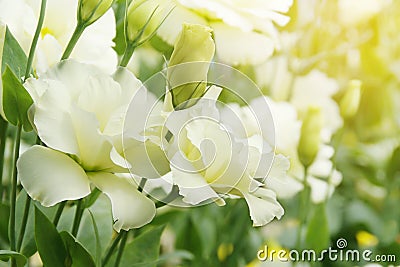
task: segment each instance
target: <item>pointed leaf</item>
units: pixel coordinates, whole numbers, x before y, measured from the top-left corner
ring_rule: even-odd
[[[13,124],[13,125],[22,124],[25,131],[29,131],[33,129],[29,121],[27,112],[29,108],[33,102],[31,97],[19,80],[15,75],[8,65],[7,66],[2,77],[3,87],[3,106],[4,112],[9,122]]]
[[[70,258],[72,262],[71,267],[94,267],[96,266],[91,255],[89,253],[70,233],[64,231],[60,233],[60,235],[63,240],[66,247],[69,253]]]
[[[7,261],[11,258],[15,259],[17,266],[18,267],[23,267],[27,261],[26,257],[21,254],[14,251],[2,250],[0,250],[0,260],[3,261]]]
[[[100,266],[101,264],[101,252],[102,252],[100,240],[99,233],[96,221],[95,220],[93,213],[89,210],[88,211],[90,215],[93,226],[94,231],[95,233],[96,247],[96,251],[95,256],[96,266]]]
[[[310,249],[314,249],[318,253],[325,249],[329,246],[330,238],[328,222],[326,212],[325,203],[321,203],[316,206],[314,213],[309,223],[306,234],[306,247]]]
[[[3,55],[1,64],[1,75],[5,72],[7,64],[12,71],[18,78],[22,78],[25,73],[27,62],[27,57],[23,50],[17,41],[12,34],[8,27],[7,27],[5,36],[4,40]]]
[[[68,261],[68,256],[67,251],[61,237],[57,231],[55,227],[43,213],[35,206],[35,234],[38,252],[45,266],[60,267],[64,267]]]
[[[145,267],[156,267],[159,255],[160,245],[160,241],[161,235],[164,229],[164,226],[159,226],[148,231],[140,235],[136,238],[129,244],[125,247],[124,253],[122,257],[120,266],[132,267],[136,266]]]

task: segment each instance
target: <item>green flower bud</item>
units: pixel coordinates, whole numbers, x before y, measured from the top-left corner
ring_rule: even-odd
[[[172,101],[173,107],[175,108],[182,104],[188,107],[188,100],[193,99],[194,104],[198,98],[202,96],[205,93],[207,84],[207,75],[210,64],[215,52],[215,44],[211,35],[212,29],[206,26],[193,24],[184,24],[181,32],[176,41],[172,55],[169,63],[169,67],[167,73],[167,77],[171,91]]]
[[[111,6],[113,2],[113,0],[80,0],[79,5],[79,20],[89,25],[93,23],[103,15]]]
[[[340,102],[340,113],[343,118],[346,119],[350,118],[354,116],[358,110],[360,102],[361,94],[361,90],[362,82],[359,80],[351,80],[349,83],[348,88]]]
[[[133,0],[128,7],[126,25],[127,23],[127,27],[126,31],[127,35],[127,39],[132,42],[136,39],[145,39],[153,33],[161,22],[162,18],[160,15],[160,10],[158,9],[157,2],[152,0]]]
[[[301,128],[301,133],[298,148],[298,154],[300,162],[306,167],[310,166],[314,161],[317,154],[319,150],[321,129],[322,129],[322,115],[321,111],[319,107],[309,107]]]

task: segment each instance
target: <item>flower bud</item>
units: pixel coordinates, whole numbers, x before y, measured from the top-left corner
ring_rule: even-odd
[[[359,107],[361,95],[361,90],[362,82],[359,80],[351,80],[349,83],[348,88],[340,102],[340,113],[343,118],[346,119],[353,117],[356,113]]]
[[[193,99],[194,102],[205,93],[207,84],[207,75],[210,64],[215,52],[215,45],[211,35],[212,29],[206,26],[194,24],[184,24],[181,32],[176,41],[172,55],[169,63],[169,67],[167,73],[167,77],[172,98],[172,102],[174,109],[180,105],[184,105],[188,108],[188,100]]]
[[[319,150],[320,138],[321,131],[322,125],[322,115],[321,111],[319,107],[309,107],[301,128],[301,133],[298,148],[298,154],[300,162],[306,167],[310,166],[313,162]]]
[[[132,42],[136,39],[145,39],[153,33],[161,22],[162,20],[160,13],[161,12],[158,8],[157,2],[153,0],[133,0],[128,7],[126,25],[127,23],[126,35],[127,33],[127,39]]]
[[[101,17],[111,6],[113,2],[113,0],[80,0],[79,5],[79,20],[84,23],[91,24]]]

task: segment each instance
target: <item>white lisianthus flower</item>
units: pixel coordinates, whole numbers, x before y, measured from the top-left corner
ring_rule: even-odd
[[[118,176],[118,173],[127,173],[127,167],[121,155],[122,132],[125,114],[130,101],[137,92],[145,90],[140,82],[126,69],[121,68],[111,77],[93,66],[66,60],[52,68],[38,79],[29,78],[25,85],[34,102],[31,112],[33,123],[38,135],[47,147],[39,146],[34,146],[21,155],[17,165],[21,183],[31,197],[46,206],[51,206],[65,200],[73,200],[82,198],[90,194],[92,184],[98,188],[110,198],[115,222],[114,227],[117,231],[140,227],[151,221],[155,214],[155,206],[153,202],[138,191],[136,185],[133,180]]]
[[[272,111],[275,124],[276,136],[276,148],[278,152],[288,156],[290,160],[290,168],[288,173],[292,180],[289,187],[274,188],[277,193],[278,197],[291,197],[303,189],[302,183],[304,176],[304,167],[301,163],[298,157],[297,148],[299,143],[301,127],[302,122],[298,119],[298,113],[293,105],[287,102],[275,102],[269,98],[270,107]],[[331,161],[334,151],[332,147],[324,143],[322,143],[314,161],[308,168],[307,182],[311,189],[311,198],[313,202],[318,203],[324,201],[326,197],[331,196],[336,186],[340,184],[342,177],[341,173],[334,168]],[[321,131],[321,138],[324,136]]]
[[[135,13],[134,17],[134,24],[138,26],[143,26],[145,22],[158,5],[156,16],[166,17],[167,12],[174,8],[172,12],[163,23],[156,33],[162,40],[171,45],[175,43],[181,29],[180,25],[184,23],[207,25],[213,29],[216,47],[217,56],[222,62],[233,65],[246,64],[258,64],[264,61],[270,57],[276,47],[278,47],[277,34],[274,24],[283,26],[289,21],[288,17],[281,14],[288,11],[293,1],[291,0],[274,0],[260,1],[256,0],[244,1],[208,0],[204,1],[186,0],[164,0],[160,1],[150,0],[142,3],[138,5],[137,10],[131,10],[131,13]],[[149,27],[155,28],[161,19],[154,19],[155,23],[151,23]]]
[[[312,106],[319,107],[321,110],[323,118],[322,139],[325,142],[329,142],[333,134],[343,125],[343,121],[340,115],[339,105],[332,99],[333,95],[338,92],[339,88],[338,83],[334,79],[330,78],[324,73],[317,70],[314,70],[307,75],[295,78],[292,94],[290,101],[296,108],[302,119],[303,119],[309,107]]]
[[[33,67],[39,74],[44,72],[59,61],[66,46],[75,28],[77,21],[77,12],[78,0],[49,0],[47,2],[45,18],[38,44],[36,54],[34,60]],[[115,17],[112,9],[109,9],[100,19],[87,28],[80,38],[70,57],[85,63],[93,64],[99,67],[104,71],[110,74],[115,71],[117,63],[117,55],[112,47],[114,44],[112,40],[115,36]],[[17,0],[10,2],[6,0],[0,0],[0,19],[6,24],[21,46],[27,55],[28,54],[39,16],[40,6],[40,0]]]
[[[254,226],[263,226],[275,218],[280,218],[285,212],[276,199],[275,192],[264,184],[265,180],[281,178],[289,167],[287,159],[280,155],[275,158],[276,164],[271,164],[274,160],[274,152],[271,146],[267,143],[268,137],[264,138],[261,133],[251,132],[251,127],[240,127],[243,120],[249,120],[250,126],[255,116],[248,118],[238,111],[234,105],[232,110],[229,106],[222,109],[217,106],[215,98],[218,97],[219,88],[212,87],[206,95],[193,106],[186,109],[171,112],[166,119],[165,126],[173,136],[170,141],[164,141],[163,148],[170,161],[171,177],[173,184],[177,185],[184,202],[190,205],[199,205],[211,200],[220,205],[225,205],[224,197],[242,198],[246,200]]]

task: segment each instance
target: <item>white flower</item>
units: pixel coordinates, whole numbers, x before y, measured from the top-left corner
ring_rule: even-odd
[[[40,202],[45,206],[51,206],[62,201],[79,199],[88,195],[91,191],[91,185],[96,186],[110,198],[112,206],[116,230],[140,227],[151,221],[155,214],[155,207],[153,202],[138,191],[133,181],[115,174],[128,171],[121,155],[123,120],[129,103],[135,93],[144,90],[140,81],[125,69],[121,68],[111,77],[92,66],[68,60],[60,63],[46,73],[38,80],[31,78],[24,84],[34,101],[34,105],[31,111],[34,125],[40,138],[48,147],[34,146],[20,156],[18,167],[21,183],[32,198]]]
[[[184,203],[191,205],[199,205],[213,200],[220,205],[225,205],[224,197],[240,198],[245,198],[249,208],[254,227],[266,224],[276,217],[280,218],[284,213],[283,209],[276,199],[275,192],[263,184],[264,180],[269,179],[272,174],[276,180],[288,169],[288,161],[282,156],[278,156],[275,161],[281,164],[274,164],[270,173],[269,172],[274,156],[272,148],[261,134],[261,130],[256,133],[247,132],[248,129],[239,126],[240,122],[249,120],[249,126],[255,118],[237,117],[242,115],[233,105],[233,110],[228,106],[222,109],[217,106],[215,99],[221,89],[213,86],[206,95],[193,106],[183,110],[169,112],[164,124],[173,137],[169,140],[162,140],[162,147],[170,161],[171,177],[167,177],[179,188],[179,193],[183,198]]]
[[[234,65],[243,64],[258,64],[270,57],[274,50],[278,46],[277,39],[277,32],[274,26],[275,23],[281,26],[285,25],[290,19],[280,13],[286,13],[292,4],[292,0],[275,0],[259,1],[255,0],[239,1],[213,0],[196,1],[194,0],[165,0],[159,1],[151,0],[141,4],[138,8],[138,14],[143,13],[146,15],[137,15],[136,18],[144,21],[135,23],[143,25],[154,9],[159,5],[159,10],[164,10],[164,12],[158,12],[156,15],[164,17],[173,7],[174,9],[156,33],[168,44],[173,45],[181,29],[180,25],[184,23],[209,25],[213,30],[216,44],[217,56],[222,62]]]
[[[298,157],[297,148],[300,137],[301,122],[298,117],[298,113],[293,105],[287,102],[275,102],[269,98],[270,107],[272,111],[275,124],[276,134],[276,147],[277,151],[289,157],[290,161],[290,168],[288,173],[292,180],[287,182],[292,186],[288,187],[273,188],[279,197],[291,197],[303,188],[302,184],[304,177],[304,168]],[[308,169],[307,183],[311,186],[311,198],[313,202],[317,203],[325,200],[326,197],[331,196],[336,186],[341,183],[342,177],[341,173],[334,169],[331,161],[334,151],[332,147],[323,142],[315,159]],[[329,175],[331,180],[328,183]],[[320,134],[322,138],[323,133]]]
[[[322,141],[329,142],[332,136],[343,124],[338,104],[332,98],[339,90],[338,82],[328,76],[324,73],[318,70],[313,70],[305,75],[298,75],[294,74],[289,71],[289,59],[284,56],[279,56],[273,58],[268,62],[257,67],[256,72],[257,82],[260,86],[268,89],[270,93],[271,98],[276,101],[288,101],[295,107],[299,115],[300,119],[303,119],[307,111],[310,106],[319,107],[321,110],[323,118]]]
[[[76,17],[77,11],[78,0],[48,0],[47,4],[45,18],[38,44],[33,66],[38,73],[43,73],[50,67],[58,62],[75,28],[77,21]],[[117,63],[117,56],[112,47],[114,44],[112,40],[115,35],[115,17],[111,8],[97,21],[87,28],[80,38],[70,57],[85,63],[93,64],[110,74],[115,71]],[[0,0],[0,19],[6,24],[21,46],[27,55],[28,54],[38,20],[40,8],[40,0],[17,0],[10,2],[6,0]]]

